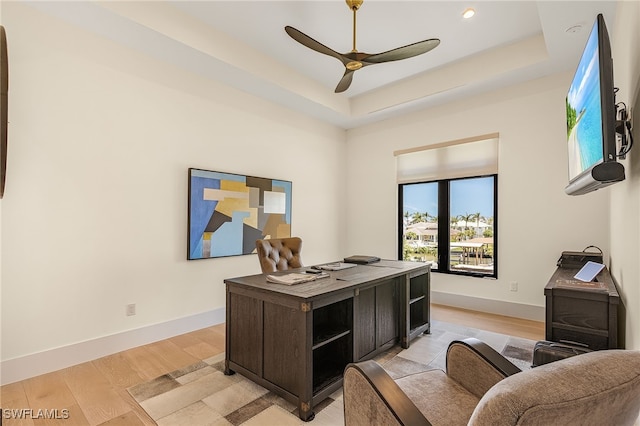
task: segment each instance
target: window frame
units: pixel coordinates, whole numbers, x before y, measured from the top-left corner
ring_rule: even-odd
[[[438,268],[432,269],[432,272],[481,278],[498,279],[498,173],[482,175],[459,177],[442,179],[400,183],[398,185],[398,259],[403,261],[404,239],[404,211],[403,188],[409,185],[436,183],[438,184],[438,253],[437,257],[438,261]],[[460,271],[452,270],[450,263],[450,201],[450,183],[454,181],[466,180],[493,177],[493,273],[490,274],[478,272]],[[446,250],[440,250],[440,241],[446,241],[447,245]],[[446,264],[446,269],[441,266]]]

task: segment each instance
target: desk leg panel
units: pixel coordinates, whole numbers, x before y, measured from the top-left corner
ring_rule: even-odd
[[[354,332],[354,344],[355,354],[354,359],[357,361],[362,359],[367,355],[376,349],[376,338],[375,327],[376,323],[375,294],[375,287],[359,291],[358,295],[354,299]]]
[[[231,293],[228,295],[227,330],[227,351],[226,355],[227,359],[241,366],[259,376],[262,376],[262,330],[263,328],[262,301],[257,299],[241,295]]]
[[[303,370],[305,365],[305,354],[309,351],[305,348],[306,334],[306,325],[305,314],[300,310],[276,304],[264,302],[264,372],[263,377],[270,382],[295,395],[301,395],[304,384]]]
[[[399,309],[398,300],[397,281],[393,281],[376,287],[376,349],[390,342],[395,343],[399,336]]]

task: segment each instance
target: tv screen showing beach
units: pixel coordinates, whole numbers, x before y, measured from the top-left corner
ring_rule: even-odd
[[[568,155],[569,165],[569,181],[603,160],[603,140],[601,106],[599,54],[597,22],[591,32],[570,88],[566,99]]]

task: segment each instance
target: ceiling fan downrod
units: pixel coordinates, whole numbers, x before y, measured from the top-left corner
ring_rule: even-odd
[[[348,6],[353,12],[353,44],[352,53],[357,53],[356,42],[356,24],[357,18],[356,20],[357,11],[362,4],[364,0],[345,0]],[[348,70],[354,71],[362,68],[363,64],[359,61],[351,61],[345,65]]]

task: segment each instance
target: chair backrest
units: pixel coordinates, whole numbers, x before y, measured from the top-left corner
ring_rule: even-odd
[[[271,239],[260,239],[256,241],[256,248],[261,267],[263,273],[267,273],[285,270],[292,268],[298,268],[303,266],[301,257],[302,245],[302,240],[298,237],[289,237],[291,238]]]
[[[469,424],[482,425],[492,424],[511,425],[548,425],[552,424],[571,425],[633,425],[640,412],[640,351],[622,350],[602,350],[576,356],[521,372],[508,377],[497,383],[482,397],[471,418]]]

